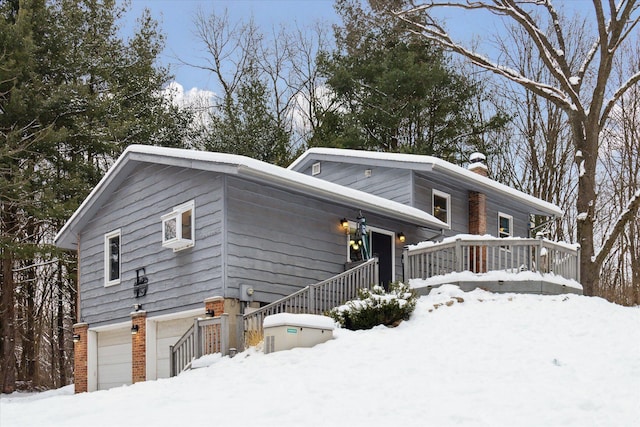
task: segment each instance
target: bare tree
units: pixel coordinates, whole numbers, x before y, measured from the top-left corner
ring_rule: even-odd
[[[239,116],[243,113],[238,98],[242,88],[252,84],[262,85],[266,91],[268,112],[276,126],[289,136],[290,150],[303,145],[308,133],[308,128],[312,126],[316,115],[308,114],[309,109],[317,109],[319,88],[322,84],[316,65],[316,58],[320,50],[326,49],[328,29],[320,24],[308,29],[284,24],[273,28],[267,33],[260,31],[251,17],[234,21],[230,19],[227,11],[220,12],[199,10],[194,19],[196,37],[205,47],[206,57],[203,64],[187,64],[192,66],[210,71],[215,78],[221,91],[218,101],[213,107],[212,115],[225,114]]]
[[[618,3],[593,0],[593,12],[596,28],[589,50],[577,53],[581,59],[575,63],[568,60],[567,29],[561,15],[550,0],[519,0],[470,1],[433,1],[395,13],[402,19],[412,24],[416,32],[467,59],[478,66],[515,83],[561,108],[569,122],[575,154],[574,162],[579,172],[576,205],[577,213],[577,238],[582,247],[580,260],[584,293],[592,296],[598,286],[600,270],[613,245],[630,221],[634,219],[640,206],[640,197],[631,197],[626,204],[626,210],[610,227],[609,232],[597,251],[595,242],[596,205],[598,193],[597,184],[597,167],[602,133],[615,106],[640,80],[640,64],[630,67],[621,84],[614,87],[610,79],[613,65],[624,43],[637,41],[636,27],[640,20],[639,7],[636,0],[623,0]],[[446,7],[464,10],[468,14],[487,12],[521,28],[535,45],[536,52],[553,78],[550,82],[540,81],[536,77],[504,65],[499,58],[490,58],[452,38],[432,13]],[[412,20],[418,11],[427,12],[427,18],[422,21]],[[554,29],[551,35],[544,31],[545,25]]]
[[[640,86],[636,85],[624,96],[612,111],[609,124],[603,133],[603,148],[601,152],[600,196],[603,200],[598,211],[601,224],[614,222],[617,217],[623,214],[625,206],[640,186],[640,112]],[[634,219],[630,220],[614,244],[603,264],[601,290],[610,300],[627,305],[640,304],[640,216],[636,215]],[[637,64],[640,59],[640,46],[624,49],[624,61],[619,58],[614,65],[612,79],[619,82],[626,74],[625,70],[631,64]],[[602,235],[607,232],[606,228],[599,230]]]

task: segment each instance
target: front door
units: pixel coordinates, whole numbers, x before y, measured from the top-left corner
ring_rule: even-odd
[[[380,283],[384,286],[385,290],[389,290],[389,285],[393,280],[393,236],[389,234],[380,233],[373,231],[371,233],[371,253],[379,259],[379,275]]]

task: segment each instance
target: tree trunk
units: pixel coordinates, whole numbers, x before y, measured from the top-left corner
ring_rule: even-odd
[[[13,255],[9,249],[5,248],[2,253],[1,266],[2,264],[2,283],[0,305],[1,322],[0,343],[0,353],[2,357],[0,364],[1,393],[11,393],[15,391],[16,375],[15,336],[15,289],[13,273]]]
[[[58,287],[57,310],[57,334],[58,356],[58,365],[59,369],[58,378],[58,387],[66,386],[66,374],[65,350],[64,327],[64,284],[62,278],[62,262],[58,261],[57,269],[58,281],[57,279]]]

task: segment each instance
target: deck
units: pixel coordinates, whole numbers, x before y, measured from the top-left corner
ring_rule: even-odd
[[[454,284],[466,291],[480,288],[493,292],[506,292],[544,294],[583,293],[580,285],[579,246],[545,239],[510,238],[502,239],[489,236],[459,235],[439,242],[424,242],[420,244],[406,247],[403,253],[403,268],[404,280],[421,295],[427,294],[434,288],[444,284]]]

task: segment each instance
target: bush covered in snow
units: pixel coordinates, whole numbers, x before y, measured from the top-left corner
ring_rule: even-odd
[[[408,320],[415,307],[417,300],[417,295],[408,285],[398,282],[390,285],[390,289],[387,293],[381,286],[374,286],[371,290],[367,289],[360,290],[358,299],[352,300],[341,306],[333,309],[327,314],[343,327],[351,330],[370,329],[378,325],[384,325],[388,326],[395,325],[402,320]]]

